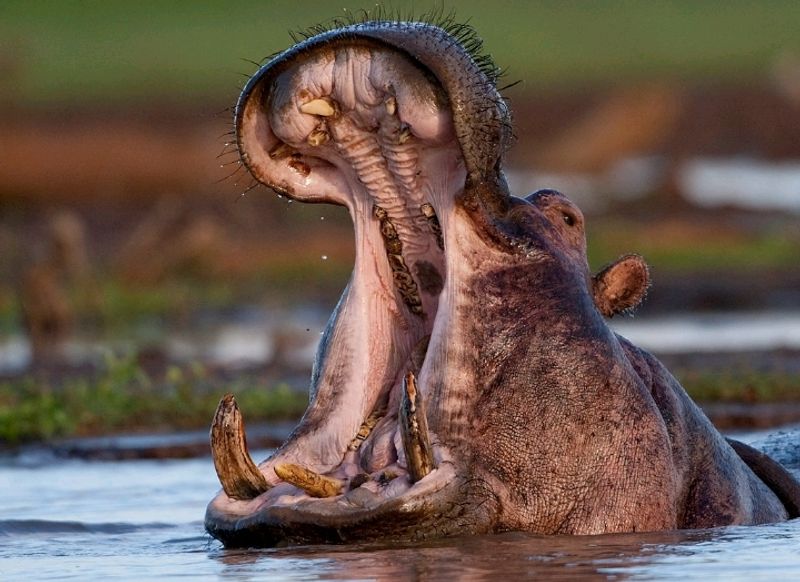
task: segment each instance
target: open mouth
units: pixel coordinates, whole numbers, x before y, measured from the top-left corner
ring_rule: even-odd
[[[410,520],[432,519],[431,502],[459,485],[456,464],[446,438],[457,394],[441,389],[448,348],[444,339],[448,309],[454,302],[459,259],[444,252],[459,245],[462,232],[455,219],[471,168],[464,155],[453,103],[435,75],[419,61],[376,38],[351,34],[319,39],[295,47],[260,70],[243,91],[236,112],[237,135],[242,161],[258,180],[300,202],[333,202],[347,207],[354,222],[356,255],[353,275],[323,335],[312,376],[310,405],[295,431],[271,458],[256,466],[247,453],[241,416],[231,396],[223,398],[212,425],[212,450],[223,490],[208,506],[207,530],[229,544],[256,535],[269,543],[281,539],[341,541],[350,528],[378,522],[389,512],[405,514]],[[494,90],[494,86],[450,37],[445,37],[464,54],[474,70],[467,72]],[[445,35],[439,28],[429,27],[437,36]]]

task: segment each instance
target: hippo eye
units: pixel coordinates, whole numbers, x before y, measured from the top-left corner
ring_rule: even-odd
[[[575,222],[575,217],[572,215],[568,213],[564,212],[562,212],[562,216],[565,223],[569,226],[574,226]]]

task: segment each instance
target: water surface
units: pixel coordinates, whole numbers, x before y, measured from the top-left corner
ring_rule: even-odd
[[[210,578],[300,580],[413,580],[552,579],[653,579],[786,580],[800,577],[800,520],[767,526],[723,528],[703,531],[581,537],[546,537],[515,533],[441,541],[407,546],[300,547],[263,550],[226,550],[204,533],[202,523],[204,507],[218,487],[210,458],[184,460],[93,462],[53,458],[43,453],[31,453],[0,461],[0,488],[4,503],[0,518],[0,577],[4,580],[72,580],[105,579],[121,580]],[[256,459],[267,453],[255,452]]]

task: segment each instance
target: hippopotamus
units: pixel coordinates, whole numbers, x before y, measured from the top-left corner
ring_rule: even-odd
[[[294,201],[343,205],[354,220],[356,266],[321,338],[311,378],[309,407],[287,441],[258,466],[249,457],[241,414],[232,395],[222,398],[211,427],[212,453],[223,490],[207,505],[205,529],[228,547],[380,540],[403,541],[514,530],[548,534],[596,534],[775,522],[799,515],[800,487],[788,470],[756,449],[724,439],[659,360],[612,331],[605,318],[637,306],[648,286],[647,268],[639,256],[624,257],[593,277],[588,268],[583,215],[577,206],[555,190],[538,191],[524,198],[510,195],[502,164],[512,136],[511,114],[496,85],[497,72],[471,28],[450,23],[367,21],[318,32],[273,58],[246,83],[235,110],[236,139],[242,163],[257,180]]]

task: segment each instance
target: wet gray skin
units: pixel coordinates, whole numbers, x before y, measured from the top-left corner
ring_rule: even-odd
[[[347,207],[354,222],[356,255],[354,273],[324,332],[312,377],[310,405],[295,431],[274,455],[259,465],[252,487],[228,487],[208,504],[206,530],[228,546],[359,541],[377,539],[402,540],[512,530],[554,534],[588,534],[760,523],[787,519],[785,504],[746,466],[657,359],[612,333],[602,317],[639,302],[647,283],[640,277],[626,287],[627,270],[616,268],[592,279],[587,266],[582,212],[559,192],[543,191],[523,199],[510,196],[500,165],[510,137],[510,118],[492,77],[447,31],[427,23],[367,22],[323,33],[289,49],[259,70],[244,89],[235,114],[241,159],[256,179],[296,201],[336,203]],[[334,493],[321,496],[274,471],[297,465],[334,483]],[[429,444],[404,438],[420,430],[419,419]],[[414,455],[427,455],[433,469],[420,469]],[[406,396],[409,383],[416,385],[417,409]],[[455,28],[456,35],[471,42],[466,28]]]

